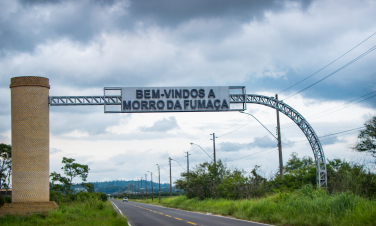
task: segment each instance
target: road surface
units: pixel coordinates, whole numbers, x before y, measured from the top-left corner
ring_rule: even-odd
[[[116,200],[111,200],[112,203],[115,204],[115,209],[120,210],[122,214],[126,216],[131,226],[190,226],[194,225],[205,226],[262,226],[266,224],[252,222],[214,215],[198,213],[174,209],[154,205],[132,202],[124,202]]]

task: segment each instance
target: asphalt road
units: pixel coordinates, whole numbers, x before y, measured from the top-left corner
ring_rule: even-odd
[[[129,223],[133,226],[190,226],[194,225],[207,226],[256,226],[267,225],[248,221],[239,220],[231,218],[214,215],[198,213],[174,209],[153,205],[131,202],[124,202],[116,200],[110,200],[115,204],[115,208],[128,218]]]

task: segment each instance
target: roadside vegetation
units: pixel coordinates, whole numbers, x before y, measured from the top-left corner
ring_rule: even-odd
[[[163,198],[160,203],[155,198],[153,204],[193,211],[230,216],[241,219],[280,225],[296,225],[319,226],[327,225],[340,226],[340,225],[367,226],[376,225],[376,201],[360,197],[350,192],[341,193],[330,195],[325,190],[319,189],[314,189],[312,185],[306,185],[292,192],[281,192],[269,195],[263,198],[256,198],[235,200],[219,198],[217,199],[209,198],[202,200],[198,198],[189,198],[186,196],[182,196],[170,198]],[[150,199],[146,200],[138,200],[138,202],[148,203],[152,203]]]
[[[182,173],[181,178],[174,182],[176,186],[185,191],[185,195],[171,198],[163,198],[160,203],[156,198],[154,204],[194,211],[225,215],[247,220],[262,222],[280,225],[307,225],[311,226],[332,225],[370,225],[376,225],[376,174],[364,165],[339,159],[327,160],[327,177],[328,187],[321,189],[317,189],[316,178],[316,165],[311,157],[299,158],[297,153],[293,153],[285,165],[283,179],[278,173],[268,178],[259,170],[260,166],[256,165],[249,175],[241,169],[227,167],[225,163],[219,160],[216,164],[207,162],[199,164],[188,174]],[[358,136],[359,140],[353,147],[354,151],[367,152],[376,158],[376,116],[366,123],[364,128]],[[151,199],[135,201],[151,203]]]
[[[64,172],[64,176],[55,172],[51,172],[50,195],[50,201],[55,201],[60,207],[56,210],[51,210],[47,215],[41,214],[34,214],[31,216],[12,216],[8,215],[4,217],[0,217],[0,225],[4,226],[49,225],[80,225],[84,226],[88,225],[93,226],[105,226],[109,225],[120,226],[128,225],[127,219],[115,211],[106,194],[102,193],[94,193],[94,186],[90,183],[85,182],[89,172],[89,167],[75,162],[75,159],[67,158],[64,157],[62,161],[65,164],[62,168]],[[75,193],[72,189],[73,185],[72,180],[77,177],[82,179],[81,187],[85,188],[86,192]]]
[[[8,203],[11,202],[11,198],[6,196],[6,194],[11,187],[11,173],[12,175],[11,164],[12,160],[11,153],[11,146],[3,143],[0,143],[0,189],[4,189],[5,191],[3,195],[0,195],[0,208],[4,203]]]
[[[60,225],[105,226],[109,225],[120,226],[128,225],[127,219],[116,212],[113,208],[111,203],[107,199],[107,195],[103,193],[91,193],[83,192],[66,196],[62,195],[60,192],[52,191],[50,197],[51,201],[55,201],[59,206],[58,210],[51,210],[48,215],[35,214],[29,217],[17,216],[12,216],[0,217],[0,225],[5,226],[54,225]]]
[[[277,173],[270,178],[265,177],[259,170],[259,166],[255,166],[249,175],[243,170],[228,167],[222,161],[218,161],[216,164],[207,162],[197,165],[195,169],[190,171],[189,175],[185,172],[181,174],[181,178],[175,181],[175,185],[179,188],[184,190],[187,197],[202,200],[209,198],[217,199],[222,198],[235,200],[266,197],[271,194],[278,193],[287,193],[299,189],[308,184],[316,188],[316,167],[312,157],[307,157],[299,158],[297,154],[293,153],[284,168],[284,175],[283,180]],[[327,176],[328,184],[326,191],[330,194],[335,194],[344,192],[348,192],[361,197],[373,199],[376,197],[376,175],[363,165],[353,163],[338,159],[327,161]]]

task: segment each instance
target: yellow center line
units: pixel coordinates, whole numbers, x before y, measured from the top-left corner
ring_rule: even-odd
[[[148,210],[151,211],[152,213],[152,210]]]
[[[167,217],[171,217],[172,216],[166,215]]]
[[[174,219],[181,220],[182,220],[182,219],[174,217],[176,218]]]
[[[163,215],[163,213],[158,213],[161,214]]]
[[[158,212],[154,211],[152,212],[156,213]]]
[[[190,222],[186,222],[193,225],[197,225],[197,224]]]

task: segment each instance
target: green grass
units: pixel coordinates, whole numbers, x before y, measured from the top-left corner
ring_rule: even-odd
[[[283,225],[332,226],[348,225],[357,226],[372,226],[376,225],[376,200],[369,200],[355,195],[351,193],[343,193],[332,195],[327,194],[326,190],[315,190],[310,186],[306,186],[301,189],[292,193],[280,193],[268,196],[267,198],[244,200],[208,199],[201,201],[197,199],[189,199],[184,196],[169,198],[163,198],[159,204],[158,199],[154,199],[153,204],[157,204],[169,207],[178,208],[192,211],[205,212],[216,214],[231,216],[241,219]],[[151,203],[150,199],[146,200],[137,200],[140,202]]]
[[[84,202],[79,202],[63,203],[59,205],[59,209],[57,210],[50,211],[48,215],[44,216],[39,214],[35,214],[29,217],[13,216],[0,217],[0,226],[8,226],[49,225],[80,225],[84,226],[88,225],[93,226],[106,226],[110,225],[117,226],[117,225],[121,226],[128,225],[127,219],[116,212],[109,201],[103,202],[99,200],[88,200]]]

